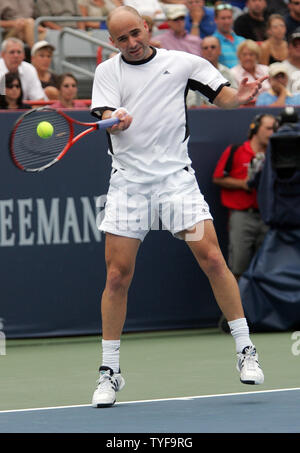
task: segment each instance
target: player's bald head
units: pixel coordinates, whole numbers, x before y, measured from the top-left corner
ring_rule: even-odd
[[[111,11],[108,16],[106,21],[107,27],[110,33],[112,33],[113,28],[114,30],[114,25],[120,23],[120,21],[125,21],[129,19],[136,18],[137,22],[143,24],[143,19],[136,9],[132,7],[128,6],[120,6]]]
[[[126,61],[139,61],[147,59],[152,54],[152,50],[149,45],[149,29],[146,22],[134,8],[126,6],[122,6],[113,10],[108,17],[107,24],[110,35],[110,40],[113,45],[119,49]]]

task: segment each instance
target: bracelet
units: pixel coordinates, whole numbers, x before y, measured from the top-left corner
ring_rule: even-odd
[[[192,28],[198,28],[200,24],[192,24]]]

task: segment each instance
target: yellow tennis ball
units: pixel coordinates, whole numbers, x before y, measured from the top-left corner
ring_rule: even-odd
[[[49,138],[53,135],[54,129],[51,123],[50,123],[46,121],[43,121],[39,123],[36,130],[39,137],[44,138]]]

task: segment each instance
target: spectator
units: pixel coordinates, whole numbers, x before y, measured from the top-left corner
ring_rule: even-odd
[[[186,8],[181,5],[174,5],[166,11],[167,16],[169,29],[165,31],[161,34],[155,36],[155,40],[156,40],[160,43],[161,47],[170,50],[176,50],[183,51],[197,55],[201,57],[201,40],[199,36],[195,36],[188,33],[185,29],[185,24]]]
[[[219,62],[219,58],[221,54],[221,48],[219,40],[214,36],[209,36],[202,39],[201,45],[202,57],[209,61],[212,65],[216,67],[223,76],[229,81],[232,88],[237,88],[238,86],[234,77],[232,74],[230,69]]]
[[[4,39],[11,37],[15,37],[21,40],[31,48],[34,43],[34,0],[21,1],[15,0],[1,0],[0,9],[0,25],[4,30]],[[40,39],[42,39],[46,31],[44,27],[39,27]]]
[[[36,17],[45,16],[81,16],[77,0],[36,0],[35,9],[35,13]],[[57,23],[53,21],[46,21],[42,24],[47,28],[55,30],[60,30],[65,27],[70,27],[84,29],[85,27],[84,22],[61,22]]]
[[[17,38],[9,38],[3,41],[1,49],[2,49],[0,61],[0,73],[6,74],[8,72],[18,72],[21,81],[24,99],[31,100],[48,100],[44,92],[36,70],[32,64],[24,61],[24,43]]]
[[[234,30],[238,35],[251,40],[260,42],[267,39],[266,24],[267,15],[266,11],[267,5],[266,0],[247,0],[246,6],[247,4],[248,11],[237,18],[234,23]]]
[[[228,228],[229,232],[228,265],[237,280],[248,268],[252,259],[262,244],[268,229],[261,218],[258,207],[256,189],[252,187],[250,180],[252,171],[259,170],[263,162],[269,140],[276,126],[275,118],[267,113],[256,116],[250,125],[247,141],[241,144],[231,145],[225,149],[219,160],[213,175],[213,182],[221,187],[221,202],[229,211],[229,219]],[[218,324],[220,329],[226,333],[230,332],[226,320],[222,314]]]
[[[300,0],[289,0],[288,5],[289,12],[284,16],[285,22],[286,22],[287,32],[286,36],[288,37],[291,34],[299,27],[300,27]]]
[[[269,16],[273,14],[278,14],[282,16],[284,16],[286,15],[288,11],[287,2],[284,0],[267,0],[267,15]]]
[[[155,19],[164,20],[165,20],[165,15],[163,11],[159,1],[157,0],[123,0],[122,4],[126,6],[130,6],[134,8],[142,15],[146,15],[151,17]]]
[[[243,37],[237,35],[232,29],[233,25],[233,17],[232,6],[229,4],[218,4],[215,8],[215,21],[218,29],[212,34],[218,38],[221,45],[221,54],[219,59],[220,63],[230,68],[231,68],[238,64],[237,49],[238,45],[245,40]]]
[[[78,5],[81,16],[86,17],[84,16],[95,17],[105,17],[110,13],[108,12],[112,11],[115,7],[123,5],[121,0],[78,0]],[[101,24],[95,21],[85,22],[83,27],[86,29],[99,29]]]
[[[214,18],[214,13],[213,9],[205,7],[205,0],[186,0],[186,5],[188,9],[188,13],[186,17],[185,27],[187,31],[193,35],[203,37],[211,35],[215,32],[216,28],[216,24]]]
[[[269,18],[267,24],[267,29],[268,39],[262,42],[260,48],[261,50],[259,63],[266,65],[269,65],[275,62],[281,62],[287,58],[288,54],[288,47],[287,43],[285,39],[286,31],[286,26],[283,17],[278,14],[272,14]]]
[[[31,107],[30,105],[23,102],[23,94],[21,82],[18,74],[9,72],[5,76],[5,95],[0,96],[0,109],[30,109]]]
[[[50,67],[52,59],[53,51],[55,50],[54,46],[50,44],[46,41],[39,41],[34,44],[31,50],[31,62],[35,68],[37,72],[39,78],[43,89],[49,100],[53,100],[58,99],[58,91],[57,87],[58,79],[58,75],[50,71]]]
[[[269,78],[271,89],[266,92],[260,94],[257,99],[256,104],[258,106],[283,107],[287,105],[291,105],[293,106],[300,105],[300,93],[292,95],[287,88],[288,84],[288,74],[285,64],[276,62],[270,65],[269,70]]]
[[[289,78],[288,89],[292,92],[290,93],[295,93],[300,92],[300,28],[295,30],[295,32],[290,35],[288,41],[288,58],[284,61],[287,71]]]
[[[239,85],[244,78],[247,77],[249,81],[253,81],[260,77],[264,76],[268,76],[269,71],[266,65],[259,64],[260,52],[260,48],[258,44],[254,41],[250,40],[244,40],[238,47],[237,51],[237,55],[239,60],[239,64],[232,68],[231,71],[238,85]],[[268,80],[265,80],[262,84],[261,92],[266,91],[270,88]]]
[[[214,66],[218,69],[221,74],[230,82],[231,87],[236,88],[238,87],[234,77],[231,73],[230,69],[223,65],[219,63],[219,57],[221,53],[221,49],[219,41],[215,36],[208,36],[203,38],[201,44],[201,49],[202,57],[210,62]],[[187,97],[187,104],[189,108],[193,108],[202,106],[211,107],[215,107],[205,98],[197,91],[192,91],[190,90]]]
[[[70,73],[65,73],[59,76],[58,85],[58,89],[59,93],[58,97],[58,101],[53,103],[52,106],[54,108],[87,108],[87,104],[83,101],[77,99],[78,91],[78,82],[74,75]]]
[[[251,187],[252,178],[250,176],[254,167],[253,159],[256,158],[256,163],[263,160],[268,144],[270,137],[274,131],[275,127],[275,118],[271,115],[267,114],[263,114],[255,117],[254,121],[250,124],[248,140],[242,144],[235,145],[235,151],[232,145],[226,148],[219,160],[213,175],[213,182],[221,187],[221,201],[222,205],[229,209],[229,266],[237,280],[246,271],[254,254],[263,241],[267,228],[260,216],[258,208],[256,189]],[[234,152],[230,157],[231,151]]]
[[[142,17],[145,21],[148,26],[149,35],[150,39],[149,44],[154,47],[160,48],[161,46],[160,42],[158,40],[157,42],[156,35],[154,38],[152,37],[153,31],[155,24],[154,20],[149,16],[143,15]]]
[[[243,14],[243,9],[246,7],[241,4],[239,5],[241,6],[237,6],[237,2],[238,3],[240,2],[227,1],[229,2],[222,0],[216,0],[214,3],[214,7],[215,7],[219,4],[228,4],[232,6],[233,18],[234,22],[236,19],[236,18]],[[243,3],[245,3],[244,1]]]

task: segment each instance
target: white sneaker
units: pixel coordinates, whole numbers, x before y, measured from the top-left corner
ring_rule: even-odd
[[[98,381],[98,385],[93,395],[92,402],[92,406],[97,408],[108,407],[112,406],[116,400],[116,392],[121,390],[125,385],[125,381],[120,373],[114,373],[112,369],[104,366],[99,369],[100,373],[100,377]]]
[[[240,373],[240,381],[245,384],[262,384],[264,381],[264,375],[262,370],[258,361],[258,355],[254,346],[249,346],[244,348],[242,352],[237,354],[238,359],[237,364],[237,369]]]

